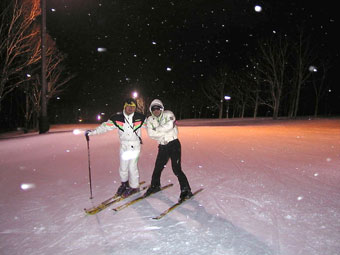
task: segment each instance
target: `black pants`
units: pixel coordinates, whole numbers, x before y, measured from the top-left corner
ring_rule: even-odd
[[[158,153],[152,177],[151,186],[160,186],[160,180],[161,174],[170,157],[171,160],[172,168],[174,173],[177,177],[180,185],[181,190],[186,189],[191,189],[186,176],[182,170],[181,165],[181,144],[177,138],[166,145],[158,145]]]

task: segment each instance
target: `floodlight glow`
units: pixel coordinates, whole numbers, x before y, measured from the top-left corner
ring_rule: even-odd
[[[133,99],[134,98],[137,98],[138,96],[138,92],[134,91],[132,94]]]
[[[257,4],[254,8],[256,12],[261,12],[262,11],[262,7],[258,5]]]
[[[318,71],[316,67],[314,66],[309,66],[309,71],[312,72],[317,72]]]
[[[101,52],[105,52],[108,50],[106,48],[100,47],[96,49],[98,50],[96,51]]]

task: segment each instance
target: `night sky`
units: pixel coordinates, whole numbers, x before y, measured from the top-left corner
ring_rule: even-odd
[[[156,97],[165,100],[166,105],[174,107],[171,97],[178,97],[182,100],[190,100],[199,90],[200,84],[216,72],[218,68],[226,64],[236,69],[248,64],[248,56],[257,50],[256,46],[259,39],[274,35],[282,35],[295,36],[297,26],[302,26],[306,34],[310,36],[312,44],[323,54],[332,56],[332,67],[330,75],[335,79],[331,85],[331,99],[335,102],[339,99],[340,92],[337,86],[339,79],[335,75],[339,66],[339,39],[336,39],[339,28],[336,12],[335,1],[285,1],[279,0],[263,1],[241,0],[172,0],[47,0],[47,31],[56,40],[58,48],[68,55],[66,63],[69,69],[78,75],[69,84],[68,88],[60,97],[60,104],[73,110],[78,109],[91,115],[95,112],[105,112],[109,114],[122,109],[122,100],[136,90],[148,101]],[[255,5],[261,6],[261,10],[255,11]]]

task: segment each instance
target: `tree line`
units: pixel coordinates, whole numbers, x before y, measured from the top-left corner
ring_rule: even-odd
[[[282,115],[291,118],[296,118],[299,112],[299,108],[301,104],[300,100],[303,92],[310,98],[308,104],[314,108],[313,116],[318,116],[319,111],[320,101],[325,95],[329,88],[328,73],[330,69],[330,59],[327,55],[321,57],[316,48],[311,46],[311,41],[309,37],[304,35],[303,30],[299,28],[298,38],[290,38],[286,36],[274,36],[270,38],[258,41],[257,53],[248,58],[248,64],[237,70],[233,69],[227,65],[219,68],[215,74],[211,76],[201,84],[202,91],[206,98],[208,98],[211,104],[218,112],[218,117],[222,118],[224,114],[223,108],[229,107],[229,103],[232,110],[232,116],[237,117],[245,117],[245,112],[252,112],[252,117],[256,118],[259,113],[259,107],[265,108],[269,114],[275,119]],[[230,98],[230,102],[226,102],[225,97],[227,94]]]
[[[329,74],[332,67],[332,58],[326,49],[322,49],[318,44],[313,43],[313,38],[305,33],[303,27],[298,27],[290,36],[276,34],[256,40],[256,48],[242,55],[242,65],[238,64],[233,65],[232,61],[226,58],[223,62],[210,68],[208,77],[191,82],[180,77],[174,85],[171,80],[164,80],[161,84],[150,79],[144,82],[148,86],[146,102],[155,97],[162,98],[166,105],[174,111],[178,119],[189,118],[200,118],[251,117],[255,118],[259,116],[271,117],[275,119],[282,117],[295,118],[300,115],[318,116],[320,112],[320,102],[326,100],[326,95],[330,90],[331,82]],[[325,103],[330,105],[330,101]]]

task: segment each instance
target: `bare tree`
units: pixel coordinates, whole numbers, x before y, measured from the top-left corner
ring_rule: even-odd
[[[40,43],[39,30],[35,28],[35,20],[40,13],[40,9],[39,0],[1,0],[0,27],[0,112],[1,110],[1,104],[4,98],[17,87],[25,82],[27,78],[25,73],[29,68],[40,60]]]
[[[39,118],[41,94],[41,79],[40,74],[41,62],[41,47],[40,25],[37,19],[41,12],[39,0],[2,0],[0,18],[1,22],[0,27],[0,112],[2,100],[16,89],[20,89],[25,95],[25,102],[22,107],[25,116],[26,128],[33,116],[33,122],[37,122],[35,118]],[[48,84],[47,101],[62,92],[66,83],[75,76],[66,73],[64,63],[65,55],[58,51],[54,41],[47,35],[46,70],[46,77]]]
[[[314,116],[316,117],[318,116],[319,104],[319,103],[321,99],[325,94],[326,90],[326,81],[327,73],[330,67],[329,62],[329,60],[325,60],[321,65],[321,68],[317,69],[319,68],[314,67],[312,71],[316,73],[321,73],[321,77],[318,79],[317,80],[316,75],[312,74],[312,81],[315,94],[315,101]]]
[[[202,89],[204,93],[211,102],[219,111],[219,118],[222,118],[223,114],[223,110],[224,96],[226,86],[228,83],[228,78],[229,69],[226,67],[219,69],[217,74],[216,77],[213,77],[203,84]]]
[[[249,99],[253,104],[253,116],[254,120],[256,118],[258,113],[258,109],[261,104],[264,104],[264,101],[261,94],[262,94],[262,82],[258,70],[258,63],[255,59],[251,58],[250,60],[251,66],[251,70],[245,73],[246,78],[248,82],[249,92]]]
[[[70,80],[76,75],[67,73],[66,68],[63,62],[65,60],[66,56],[58,50],[54,41],[47,35],[46,65],[46,76],[48,88],[47,89],[47,103],[49,103],[50,99],[58,95],[64,91],[65,87]],[[31,103],[26,103],[26,111],[25,116],[34,116],[35,118],[34,123],[36,123],[40,113],[41,107],[41,102],[42,90],[41,77],[38,73],[30,80],[30,89],[27,89],[28,97]],[[30,121],[29,117],[26,121]]]
[[[25,104],[21,106],[22,110],[24,114],[25,121],[24,128],[26,133],[31,126],[35,127],[37,124],[37,118],[38,118],[37,114],[39,113],[40,107],[40,100],[41,94],[37,85],[31,81],[25,83],[25,85],[20,87],[24,90],[25,100]],[[33,120],[33,122],[30,126],[31,120]]]
[[[54,41],[48,36],[47,46],[46,71],[47,72],[46,77],[48,83],[47,98],[47,102],[53,97],[60,94],[65,88],[65,86],[71,79],[75,77],[75,74],[70,74],[66,71],[66,67],[63,62],[66,58],[66,55],[59,51]]]
[[[239,117],[243,118],[245,114],[246,107],[248,103],[250,94],[248,81],[246,77],[242,71],[239,71],[238,75],[233,75],[232,82],[232,93],[234,104],[237,108],[238,113]]]
[[[289,54],[288,53],[288,44],[287,40],[281,37],[273,38],[265,42],[260,44],[260,50],[258,70],[269,90],[270,94],[269,101],[264,103],[273,109],[273,117],[274,119],[278,118],[280,108],[281,100],[286,84],[286,68],[288,61]]]
[[[292,72],[293,79],[292,82],[292,87],[290,90],[291,99],[290,102],[290,109],[288,115],[290,117],[296,117],[298,112],[300,96],[302,87],[306,82],[312,73],[309,69],[316,58],[316,55],[312,51],[308,38],[305,38],[302,30],[300,30],[299,37],[297,41],[292,48],[292,52],[294,52],[293,56],[297,58],[295,60],[296,64]]]

